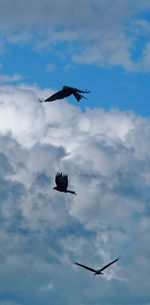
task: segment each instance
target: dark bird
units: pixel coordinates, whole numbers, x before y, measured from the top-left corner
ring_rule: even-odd
[[[55,177],[56,188],[55,186],[53,189],[58,191],[67,193],[67,192],[72,194],[77,195],[74,191],[71,191],[67,189],[68,185],[68,175],[64,175],[61,173],[57,173]]]
[[[69,96],[73,94],[74,96],[77,100],[79,102],[81,98],[83,98],[88,99],[79,93],[90,93],[90,91],[84,90],[80,90],[76,88],[74,88],[67,86],[63,86],[63,89],[57,92],[45,100],[43,101],[45,102],[50,102],[61,99],[65,99],[64,98]],[[42,100],[40,100],[41,101],[42,103]]]
[[[76,262],[75,264],[84,268],[92,272],[94,272],[94,275],[105,274],[101,272],[110,266],[110,265],[118,261],[119,258],[118,258],[116,259],[103,267],[102,268],[97,270],[86,266],[78,263]]]

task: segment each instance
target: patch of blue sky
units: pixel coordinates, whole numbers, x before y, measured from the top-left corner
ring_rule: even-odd
[[[149,73],[125,72],[121,67],[101,67],[95,64],[89,65],[76,63],[72,61],[69,52],[65,53],[66,44],[62,43],[63,44],[56,45],[54,49],[37,51],[27,44],[22,46],[14,44],[7,44],[5,53],[2,57],[2,62],[1,73],[10,75],[17,74],[22,76],[21,82],[22,82],[32,85],[36,84],[42,88],[52,88],[59,91],[63,85],[68,85],[83,89],[87,89],[91,91],[91,93],[87,95],[88,100],[82,99],[79,105],[73,97],[68,98],[69,103],[78,105],[84,112],[86,107],[88,107],[92,109],[96,107],[103,108],[107,111],[112,108],[117,108],[123,111],[131,110],[140,115],[146,116],[150,116],[150,106],[149,108],[150,93],[149,89],[150,77]],[[138,52],[137,54],[133,56],[138,56]]]
[[[146,45],[149,41],[150,23],[150,9],[145,10],[140,12],[139,16],[138,14],[138,20],[136,17],[135,24],[134,22],[132,29],[130,26],[130,31],[128,32],[127,30],[127,36],[129,36],[133,35],[134,39],[133,38],[134,44],[134,48],[130,50],[131,52],[131,60],[134,62],[136,62],[140,57],[142,55]]]
[[[76,237],[84,236],[86,238],[93,238],[94,240],[95,236],[95,232],[91,230],[85,229],[83,225],[79,222],[72,218],[70,223],[68,223],[68,225],[63,228],[59,229],[59,236],[62,237],[67,237],[67,236],[75,234]]]
[[[98,107],[103,108],[107,111],[112,108],[117,108],[123,111],[133,110],[137,115],[150,116],[150,109],[149,105],[150,93],[148,89],[150,78],[149,74],[131,73],[125,73],[122,68],[116,67],[118,68],[107,69],[94,66],[84,67],[84,72],[88,81],[89,86],[88,87],[92,92],[87,103],[89,108],[93,108]],[[94,77],[91,76],[94,75]]]
[[[140,19],[147,20],[145,21],[150,22],[150,8],[147,7],[145,10],[141,10],[139,15]]]
[[[146,45],[149,41],[148,36],[143,33],[140,34],[142,35],[137,36],[135,40],[134,41],[134,47],[131,51],[131,54],[130,52],[132,62],[136,64],[136,61],[138,65],[138,61],[141,57],[142,56],[145,49]],[[141,72],[142,74],[142,71]]]

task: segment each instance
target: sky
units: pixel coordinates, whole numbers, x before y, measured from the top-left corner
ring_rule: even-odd
[[[150,305],[150,292],[149,288],[150,276],[150,245],[149,241],[150,227],[150,98],[150,0],[76,0],[75,2],[67,0],[13,0],[0,0],[0,246],[0,305],[77,305]],[[89,89],[88,100],[83,99],[78,103],[73,96],[51,103],[39,103],[38,99],[45,99],[65,85],[73,86],[83,90]],[[68,174],[69,180],[68,188],[76,192],[78,196],[54,191],[55,175],[58,171]],[[119,261],[106,270],[102,276],[93,276],[90,272],[75,265],[76,261],[96,269],[101,267],[118,257]]]

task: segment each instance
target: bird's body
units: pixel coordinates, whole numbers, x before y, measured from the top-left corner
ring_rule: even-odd
[[[57,173],[55,177],[56,188],[55,186],[53,189],[58,191],[67,193],[67,192],[75,195],[77,194],[73,191],[71,191],[67,189],[68,185],[68,175],[64,175],[61,173]]]
[[[56,100],[63,99],[71,95],[72,93],[77,100],[79,102],[81,98],[85,98],[85,99],[87,98],[80,94],[81,93],[89,93],[89,91],[85,90],[79,90],[79,89],[67,86],[63,86],[62,90],[59,91],[54,94],[45,100],[43,101],[46,102],[51,102]]]
[[[94,269],[89,267],[82,264],[80,264],[76,262],[75,264],[88,270],[94,273],[94,275],[98,275],[102,274],[103,275],[102,271],[109,267],[110,265],[118,261],[118,258],[116,259],[103,267],[100,269]]]

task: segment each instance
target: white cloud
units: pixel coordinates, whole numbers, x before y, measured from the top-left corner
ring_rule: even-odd
[[[19,304],[49,304],[49,297],[45,291],[51,290],[52,303],[70,304],[72,299],[74,304],[96,304],[101,296],[101,301],[110,304],[117,302],[120,289],[120,304],[125,297],[126,304],[131,304],[131,299],[141,305],[149,301],[149,270],[147,266],[150,248],[148,243],[149,229],[149,200],[150,196],[149,185],[150,178],[149,174],[150,162],[149,154],[150,146],[149,132],[150,128],[150,122],[148,118],[137,117],[134,113],[115,110],[107,112],[101,109],[87,109],[83,114],[78,107],[71,105],[65,101],[60,101],[52,103],[38,103],[38,98],[48,96],[54,91],[25,85],[16,86],[8,85],[0,86],[0,111],[1,115],[0,126],[0,219],[1,223],[0,236],[1,249],[0,256],[0,279],[1,283],[0,292],[15,295]],[[107,270],[104,277],[93,279],[87,270],[80,269],[72,264],[75,260],[97,268],[103,266],[120,255],[120,261]],[[69,188],[75,190],[78,195],[64,194],[53,190],[55,173],[60,170],[69,174]],[[69,282],[70,287],[68,292],[67,286]],[[76,290],[80,291],[77,297]],[[5,301],[11,301],[8,297]],[[146,297],[143,303],[144,294]],[[127,294],[130,299],[126,299]],[[112,292],[114,296],[112,301]]]

